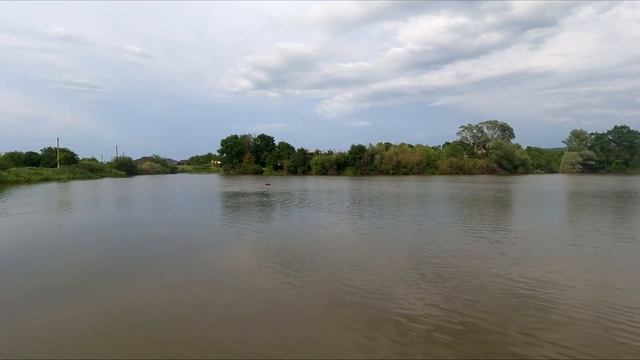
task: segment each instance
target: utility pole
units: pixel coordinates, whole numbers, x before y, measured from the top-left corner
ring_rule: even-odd
[[[60,150],[59,137],[57,137],[57,147],[56,151],[57,159],[57,167],[59,170],[60,166]]]
[[[120,157],[119,156],[118,147],[117,143],[115,147],[116,151],[116,158]]]

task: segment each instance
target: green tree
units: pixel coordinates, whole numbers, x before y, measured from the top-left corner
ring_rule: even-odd
[[[282,141],[277,143],[276,150],[276,162],[274,165],[274,169],[279,170],[284,170],[286,173],[289,169],[290,165],[290,160],[292,156],[296,151],[295,147],[286,142]]]
[[[56,148],[52,147],[46,147],[41,150],[41,161],[40,166],[48,168],[55,168],[57,165],[57,152]],[[73,165],[78,163],[79,159],[78,155],[69,149],[67,148],[60,148],[60,166],[68,166]]]
[[[459,130],[457,134],[461,142],[471,145],[474,149],[476,153],[480,153],[484,151],[486,146],[488,142],[488,136],[482,126],[478,125],[470,124],[460,126]]]
[[[562,149],[546,149],[538,147],[534,147],[528,146],[525,150],[528,156],[530,157],[532,170],[539,173],[558,173],[560,165],[564,152]]]
[[[8,152],[4,153],[1,157],[1,161],[3,162],[5,168],[10,168],[21,167],[25,166],[24,163],[25,154],[23,152],[15,151],[11,151],[13,152]]]
[[[114,169],[121,171],[130,176],[138,174],[138,167],[136,163],[131,157],[120,156],[113,159],[113,160],[107,164]]]
[[[500,141],[504,142],[509,143],[515,139],[515,133],[513,129],[509,124],[495,120],[490,120],[482,122],[478,124],[483,127],[490,141]]]
[[[288,169],[289,173],[294,174],[301,175],[308,174],[310,170],[310,163],[312,156],[306,149],[302,148],[298,148],[295,153],[292,154],[289,163],[290,168]]]
[[[510,174],[523,174],[531,172],[531,162],[529,157],[520,145],[498,140],[492,142],[488,150],[488,158],[502,170]]]
[[[177,173],[177,167],[171,164],[164,158],[159,155],[155,154],[151,156],[151,158],[145,161],[138,162],[138,173],[147,175],[160,174],[172,174]]]
[[[567,146],[567,151],[575,152],[579,152],[583,150],[587,149],[590,137],[589,133],[587,131],[580,129],[575,129],[570,132],[569,136],[562,142]]]
[[[329,154],[321,154],[314,156],[310,163],[311,173],[315,175],[337,175],[337,170],[336,159],[333,153]]]
[[[251,135],[231,135],[221,140],[219,150],[221,165],[225,171],[236,171],[241,168],[242,165],[252,160],[252,157],[250,153],[252,140]]]
[[[578,173],[583,171],[582,163],[582,159],[578,152],[572,151],[566,151],[562,159],[559,171],[562,173]]]
[[[277,161],[276,152],[277,148],[273,137],[265,134],[260,134],[253,139],[251,150],[256,162],[259,166],[264,167],[270,166],[273,167]]]
[[[23,166],[30,167],[39,167],[41,163],[42,159],[42,155],[38,153],[33,151],[29,151],[24,153],[23,164]]]
[[[509,143],[515,138],[515,133],[513,129],[509,124],[495,120],[490,120],[474,124],[461,125],[457,134],[460,141],[472,146],[477,154],[481,154],[485,152],[489,144],[494,141],[499,141]]]
[[[218,156],[210,152],[202,155],[197,155],[191,156],[188,160],[189,165],[196,166],[212,165],[212,161],[216,161],[218,160]]]
[[[362,175],[365,171],[367,164],[366,162],[367,148],[365,145],[359,144],[352,144],[347,154],[347,159],[349,167],[353,168],[357,175]]]
[[[607,136],[614,149],[614,153],[616,158],[615,160],[619,162],[621,170],[627,170],[632,168],[632,165],[640,150],[640,132],[632,129],[628,126],[624,125],[622,126],[615,126],[607,132]]]

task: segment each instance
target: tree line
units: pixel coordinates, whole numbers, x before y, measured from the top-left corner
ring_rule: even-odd
[[[6,152],[0,156],[0,171],[24,168],[53,169],[58,167],[58,150],[59,152],[59,164],[61,168],[66,169],[71,168],[78,171],[74,174],[86,175],[88,174],[98,176],[129,176],[141,174],[162,174],[177,173],[177,166],[169,164],[167,160],[157,155],[154,155],[142,161],[135,161],[131,157],[123,156],[117,156],[107,162],[102,162],[93,157],[80,159],[76,153],[68,148],[63,148],[45,147],[40,152],[30,151],[24,152],[16,151]]]
[[[572,130],[564,142],[567,147],[567,151],[561,163],[561,171],[566,172],[605,173],[610,172],[621,173],[640,170],[640,132],[622,124],[602,133],[596,132],[590,133],[582,129]]]
[[[296,148],[284,141],[276,142],[274,138],[266,134],[254,135],[231,135],[221,140],[218,152],[223,172],[227,174],[238,174],[341,175],[424,175],[447,174],[515,174],[573,172],[593,173],[606,172],[615,172],[619,173],[640,171],[640,132],[631,129],[627,126],[617,126],[604,133],[589,133],[584,130],[573,130],[565,141],[566,148],[548,149],[530,146],[525,148],[514,142],[515,132],[509,124],[494,119],[474,124],[461,125],[457,134],[458,138],[438,146],[400,143],[354,144],[346,151],[325,151]]]
[[[75,152],[67,148],[59,148],[59,160],[61,167],[74,170],[73,176],[95,177],[114,176],[129,176],[141,174],[166,174],[180,172],[214,172],[221,168],[225,174],[302,175],[414,175],[455,174],[518,174],[541,173],[619,173],[640,172],[640,132],[625,125],[616,126],[605,132],[591,132],[581,129],[572,130],[564,142],[565,148],[547,149],[529,146],[525,148],[514,142],[515,132],[509,124],[495,120],[460,126],[455,139],[438,146],[401,143],[354,144],[346,151],[325,151],[296,148],[285,141],[275,142],[274,137],[264,134],[256,135],[231,135],[221,140],[218,154],[210,153],[193,156],[177,165],[157,155],[136,160],[123,156],[118,156],[105,163],[93,158],[80,159]],[[40,172],[57,167],[57,148],[45,147],[40,152],[30,151],[25,152],[11,151],[0,155],[0,175],[28,176],[27,172],[18,172],[17,169],[41,169]]]

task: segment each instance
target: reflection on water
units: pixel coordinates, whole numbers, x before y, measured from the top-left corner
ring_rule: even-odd
[[[378,178],[286,177],[270,178],[266,187],[264,178],[178,175],[35,185],[0,191],[0,275],[0,357],[86,356],[241,357],[271,356],[312,357],[633,357],[640,353],[640,221],[640,177],[540,176],[512,177],[428,177]]]

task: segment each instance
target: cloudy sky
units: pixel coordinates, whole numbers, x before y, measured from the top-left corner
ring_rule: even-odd
[[[300,147],[346,149],[351,144],[383,141],[437,144],[453,139],[458,125],[490,119],[506,120],[516,129],[517,141],[525,145],[558,146],[572,127],[598,131],[623,123],[640,129],[640,2],[518,2],[384,2],[172,3],[166,2],[0,3],[0,151],[35,149],[55,143],[55,137],[82,155],[111,158],[115,144],[132,157],[154,153],[177,158],[217,150],[221,138],[232,133],[268,133]]]

